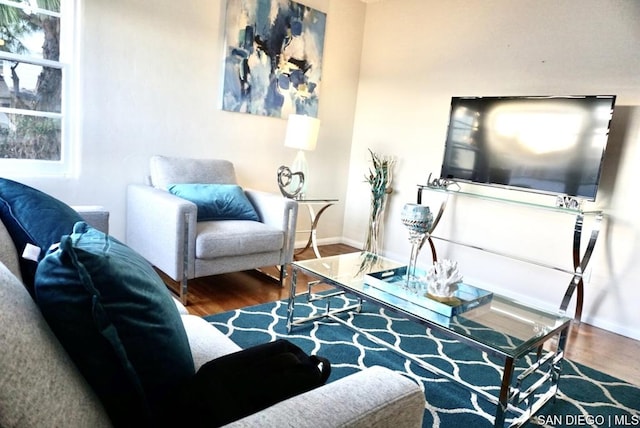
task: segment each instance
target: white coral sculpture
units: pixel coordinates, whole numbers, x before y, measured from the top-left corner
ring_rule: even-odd
[[[451,297],[458,288],[457,284],[461,282],[463,278],[457,267],[457,262],[445,259],[441,261],[435,262],[426,275],[426,281],[428,285],[428,293],[436,296],[445,297]]]

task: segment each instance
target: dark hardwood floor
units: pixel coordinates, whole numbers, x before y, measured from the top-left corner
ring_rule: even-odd
[[[287,286],[282,287],[274,280],[256,271],[247,271],[201,278],[189,282],[189,303],[187,307],[190,313],[202,316],[287,298],[289,294],[288,281]],[[572,327],[566,353],[567,358],[634,384],[640,386],[640,366],[635,362],[640,352],[640,342],[583,323]],[[341,244],[320,246],[321,255],[326,256],[356,251],[356,248]],[[295,258],[304,259],[314,257],[312,250],[307,250]],[[176,283],[164,276],[165,282],[172,288],[177,287]],[[278,272],[275,268],[270,268],[269,273],[276,276]],[[299,286],[307,280],[304,275],[301,275]],[[306,287],[298,287],[299,291]]]

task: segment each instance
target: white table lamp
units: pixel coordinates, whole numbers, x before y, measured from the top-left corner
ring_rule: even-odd
[[[299,149],[290,169],[295,173],[300,171],[304,177],[303,185],[299,191],[299,195],[304,195],[309,181],[308,164],[304,152],[314,150],[316,146],[319,131],[320,121],[319,119],[303,115],[293,114],[289,116],[285,140],[285,147]],[[292,188],[296,188],[298,184],[292,182]]]

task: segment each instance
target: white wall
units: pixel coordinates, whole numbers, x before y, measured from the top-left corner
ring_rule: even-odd
[[[125,196],[127,184],[146,181],[148,158],[154,154],[200,157],[225,158],[234,161],[239,181],[244,186],[277,192],[276,171],[281,164],[291,164],[296,151],[284,147],[286,120],[222,111],[219,107],[219,93],[222,80],[224,17],[226,0],[193,0],[177,2],[173,0],[81,0],[80,69],[81,89],[79,110],[74,122],[78,124],[81,169],[77,178],[68,179],[15,177],[22,181],[50,193],[71,204],[102,204],[111,211],[111,232],[117,237],[124,238]],[[308,0],[300,2],[327,13],[327,22],[319,117],[322,121],[317,150],[308,154],[311,178],[309,196],[346,198],[346,180],[355,106],[359,63],[366,5],[357,0]],[[342,204],[326,211],[318,234],[326,241],[339,241],[342,233]]]
[[[617,106],[598,204],[608,216],[590,265],[583,319],[587,322],[640,339],[640,314],[637,310],[640,289],[637,285],[640,272],[640,225],[637,192],[633,191],[640,178],[638,170],[640,139],[640,1],[602,1],[597,0],[543,1],[389,0],[368,4],[344,225],[344,241],[361,246],[367,223],[368,186],[361,178],[369,166],[368,149],[398,157],[394,188],[387,214],[384,254],[408,259],[409,245],[398,216],[404,203],[416,201],[416,183],[425,183],[429,172],[439,174],[451,95],[618,94]],[[572,217],[500,204],[458,199],[449,203],[447,213],[436,233],[498,251],[504,251],[541,262],[571,268],[573,221]],[[441,256],[458,260],[467,280],[552,308],[557,308],[571,276],[457,246],[448,246],[436,241]],[[532,199],[521,192],[499,192],[502,196]],[[436,210],[437,198],[430,194],[425,201]],[[419,261],[425,266],[432,260],[424,250]],[[553,204],[553,197],[541,200]]]

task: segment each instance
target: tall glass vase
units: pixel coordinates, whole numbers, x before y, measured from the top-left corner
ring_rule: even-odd
[[[384,218],[388,195],[392,193],[391,182],[392,184],[393,166],[396,160],[391,156],[382,156],[370,151],[373,167],[365,177],[365,180],[369,183],[371,192],[371,203],[367,236],[365,241],[364,250],[375,255],[379,255],[383,247],[383,228]]]
[[[377,197],[372,196],[367,234],[364,249],[366,251],[377,255],[381,253],[383,247],[384,225],[384,218],[388,194],[385,193]]]

